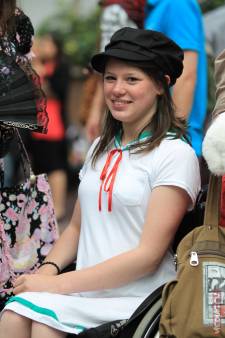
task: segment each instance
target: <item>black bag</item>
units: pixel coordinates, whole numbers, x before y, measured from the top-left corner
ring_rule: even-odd
[[[195,205],[193,209],[185,214],[177,231],[174,238],[172,248],[174,253],[176,252],[177,248],[178,245],[183,238],[190,232],[195,228],[202,225],[203,223],[205,208],[207,195],[208,187],[208,183],[201,188],[201,189],[197,197]]]
[[[94,328],[91,328],[84,331],[77,335],[75,334],[69,334],[68,333],[67,338],[73,338],[77,337],[84,338],[108,338],[115,337],[115,335],[117,335],[119,328],[127,321],[125,320],[116,320],[114,321],[105,323],[101,325]]]

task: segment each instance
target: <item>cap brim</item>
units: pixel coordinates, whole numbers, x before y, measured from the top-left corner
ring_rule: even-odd
[[[94,55],[91,60],[91,64],[92,66],[97,72],[104,73],[106,63],[109,57],[113,57],[121,60],[130,61],[150,61],[150,60],[149,56],[140,55],[140,54],[133,51],[118,49],[110,49],[110,50]]]

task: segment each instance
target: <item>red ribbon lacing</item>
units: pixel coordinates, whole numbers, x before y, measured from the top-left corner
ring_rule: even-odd
[[[122,150],[120,149],[115,149],[109,152],[106,162],[100,176],[101,184],[99,192],[98,205],[99,211],[101,211],[102,207],[102,189],[104,189],[104,191],[108,193],[108,211],[111,212],[112,210],[112,197],[113,187],[115,179],[119,164],[122,158]],[[112,161],[113,157],[117,152],[119,154],[110,172],[107,177],[107,172]]]

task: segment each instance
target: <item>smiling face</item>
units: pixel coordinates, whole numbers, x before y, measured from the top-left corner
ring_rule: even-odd
[[[124,129],[129,128],[139,133],[151,120],[152,116],[155,114],[157,105],[157,98],[162,92],[161,87],[154,82],[148,75],[138,68],[116,59],[110,58],[106,65],[104,77],[104,92],[106,103],[113,117],[122,122]]]

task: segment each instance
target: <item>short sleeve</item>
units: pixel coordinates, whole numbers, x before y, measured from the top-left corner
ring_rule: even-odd
[[[146,20],[145,24],[147,29],[157,30],[165,34],[170,38],[176,42],[183,50],[192,50],[198,52],[201,50],[201,43],[204,38],[201,33],[203,24],[202,19],[201,12],[199,6],[195,0],[186,1],[178,0],[166,0],[162,1],[158,0],[147,0],[147,11]]]
[[[167,26],[166,30],[166,34],[172,39],[184,50],[193,50],[199,52],[201,49],[201,44],[200,27],[202,24],[201,15],[198,6],[191,1],[187,1],[173,0],[170,5],[169,12],[169,17],[170,19]],[[179,20],[174,20],[175,17],[179,18]]]
[[[92,158],[93,152],[100,139],[99,136],[98,138],[94,140],[90,147],[88,151],[83,165],[79,173],[79,177],[80,181],[82,180],[87,170],[87,168],[89,164],[90,163]]]
[[[198,194],[201,186],[199,164],[198,159],[193,149],[189,145],[184,142],[180,140],[164,140],[159,147],[153,162],[153,172],[151,185],[153,190],[156,187],[164,185],[170,186],[174,186],[179,187],[185,190],[190,197],[192,202],[189,208],[189,210],[193,208]]]

